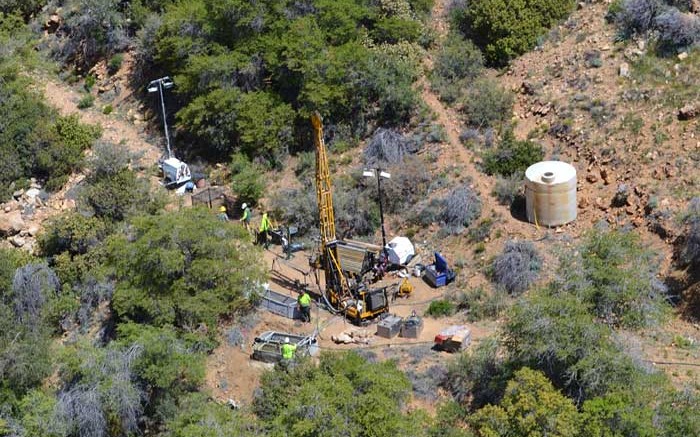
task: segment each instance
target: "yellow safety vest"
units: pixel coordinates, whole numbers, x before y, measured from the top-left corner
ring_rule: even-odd
[[[267,213],[264,213],[261,220],[260,229],[259,227],[260,232],[267,231],[271,230],[271,224],[268,217]]]
[[[310,306],[311,300],[311,299],[308,293],[305,293],[301,295],[299,299],[299,303],[300,305],[305,307]]]
[[[287,343],[282,345],[282,358],[288,360],[289,360],[293,359],[295,350],[296,350],[296,345],[291,344]]]

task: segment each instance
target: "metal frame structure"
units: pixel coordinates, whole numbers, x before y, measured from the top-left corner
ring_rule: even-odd
[[[353,321],[359,323],[388,311],[388,299],[386,287],[371,290],[363,280],[361,273],[353,275],[352,284],[349,279],[350,274],[343,269],[338,250],[339,245],[354,247],[366,254],[366,250],[349,242],[339,241],[336,236],[332,192],[332,185],[323,135],[322,118],[316,111],[311,117],[316,155],[316,181],[317,197],[319,212],[320,240],[320,259],[312,265],[323,268],[326,285],[322,296],[331,311],[338,313],[342,312]]]

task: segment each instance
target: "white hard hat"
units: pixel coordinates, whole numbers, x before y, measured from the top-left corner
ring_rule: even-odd
[[[242,209],[245,210],[247,207],[247,203],[243,203],[242,205]]]
[[[285,343],[289,343],[290,341],[289,337],[285,337],[284,341]]]

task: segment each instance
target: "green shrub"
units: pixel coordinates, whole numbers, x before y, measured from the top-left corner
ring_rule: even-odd
[[[167,420],[163,437],[188,437],[209,435],[212,430],[216,430],[224,435],[233,435],[241,437],[254,437],[266,434],[259,423],[255,420],[241,413],[231,410],[231,406],[213,401],[204,393],[199,392],[189,394],[179,400],[175,416]]]
[[[516,198],[523,195],[524,175],[520,172],[516,172],[507,177],[498,176],[494,186],[493,194],[501,205],[511,206]]]
[[[665,285],[655,277],[659,264],[654,258],[654,254],[642,246],[638,237],[632,233],[594,231],[588,234],[578,252],[581,259],[568,258],[567,267],[561,269],[561,280],[552,285],[552,290],[558,293],[570,293],[576,295],[588,305],[592,313],[602,321],[612,326],[622,326],[628,328],[637,329],[657,324],[665,318],[668,308]]]
[[[235,89],[218,89],[197,98],[177,113],[178,125],[187,131],[204,144],[211,146],[223,153],[240,152],[251,158],[262,157],[272,164],[276,164],[286,151],[291,139],[291,129],[294,113],[289,105],[281,102],[272,95],[265,92],[255,92],[245,93]]]
[[[257,201],[265,195],[265,175],[264,170],[261,166],[251,163],[243,154],[234,154],[232,157],[231,167],[232,179],[232,190],[238,197],[239,202],[245,202],[253,205],[257,204]]]
[[[456,101],[464,88],[468,87],[469,83],[479,75],[483,68],[483,56],[477,47],[470,41],[466,40],[457,32],[451,32],[436,55],[435,62],[431,78],[432,87],[440,94],[440,98],[449,103]]]
[[[469,241],[472,242],[482,242],[487,239],[490,235],[492,227],[494,223],[493,219],[489,218],[481,219],[478,224],[470,229],[468,233]]]
[[[109,74],[113,74],[117,72],[121,67],[124,59],[124,55],[121,53],[117,53],[109,59],[108,64],[107,62],[107,67]]]
[[[577,408],[573,402],[553,387],[550,381],[540,372],[527,368],[522,368],[516,372],[508,383],[502,400],[498,406],[488,405],[478,411],[469,418],[469,423],[481,435],[510,435],[519,436],[544,434],[562,437],[578,437],[581,423]],[[522,420],[525,416],[529,420]]]
[[[498,146],[495,150],[487,152],[484,157],[483,167],[486,173],[490,175],[495,174],[505,176],[511,176],[517,173],[524,174],[525,170],[531,165],[544,159],[544,152],[540,145],[533,142],[526,140],[521,141],[516,139],[512,129],[505,130],[505,132]]]
[[[85,77],[84,86],[85,91],[89,93],[92,89],[96,83],[97,79],[96,78],[93,74],[89,74],[89,75]]]
[[[253,411],[269,428],[271,435],[293,435],[295,430],[303,428],[309,435],[343,435],[350,429],[358,435],[415,435],[423,426],[421,415],[403,413],[402,409],[411,394],[411,385],[406,376],[398,369],[393,361],[371,363],[353,352],[337,354],[322,354],[318,367],[305,360],[287,372],[279,371],[266,372],[261,379],[261,387],[253,401]],[[338,411],[344,411],[339,421]],[[377,420],[366,420],[374,416]]]
[[[261,283],[263,274],[259,258],[261,253],[252,247],[249,236],[243,227],[220,222],[211,211],[197,208],[151,216],[141,216],[132,220],[128,235],[114,235],[108,239],[108,254],[110,263],[115,269],[117,284],[111,306],[120,321],[131,321],[159,326],[172,324],[182,328],[193,329],[201,323],[207,324],[213,334],[218,316],[249,308],[255,298],[256,284]]]
[[[498,127],[510,120],[512,116],[512,109],[514,98],[511,92],[503,88],[495,81],[491,79],[486,78],[475,80],[467,90],[461,102],[461,109],[467,118],[467,122],[470,127],[481,128]]]
[[[508,308],[507,293],[497,289],[490,292],[483,288],[479,287],[468,291],[458,293],[457,298],[457,305],[460,310],[465,313],[470,321],[477,321],[485,319],[497,319]]]
[[[511,307],[504,327],[505,347],[509,352],[511,359],[520,364],[544,371],[553,383],[579,400],[583,397],[591,398],[606,391],[607,387],[612,386],[621,379],[612,377],[615,373],[623,374],[623,367],[629,365],[629,360],[623,361],[623,355],[614,349],[609,340],[610,329],[596,322],[594,318],[588,311],[585,304],[573,296],[552,296],[542,293],[520,301]],[[586,363],[586,375],[595,377],[595,385],[588,387],[589,382],[583,379],[581,365]],[[602,360],[604,355],[620,360],[620,367],[607,368],[608,360]],[[588,372],[594,369],[600,372],[597,376]]]
[[[56,217],[51,220],[46,227],[44,232],[39,235],[38,242],[42,252],[46,256],[53,256],[67,251],[71,256],[85,254],[91,248],[98,244],[107,235],[107,230],[105,225],[101,220],[74,212],[70,212]]]
[[[473,411],[487,404],[497,404],[503,395],[511,371],[505,364],[505,357],[500,349],[498,338],[488,337],[450,363],[445,385],[447,389],[458,403]]]
[[[93,177],[88,180],[88,184],[81,190],[79,202],[94,212],[95,216],[118,222],[131,215],[141,212],[146,212],[157,207],[151,200],[148,180],[138,177],[133,170],[126,168],[113,174]]]
[[[111,104],[108,104],[103,107],[102,112],[104,115],[108,115],[112,113],[114,108],[113,107]]]
[[[80,109],[86,109],[92,107],[94,104],[95,97],[90,94],[86,94],[78,101],[77,106]]]
[[[471,40],[482,50],[489,65],[496,66],[503,66],[516,57],[534,48],[539,37],[543,35],[558,21],[566,18],[573,9],[575,2],[570,0],[482,0],[484,1],[467,2],[464,6],[456,8],[453,12],[453,21],[466,38]]]
[[[421,34],[421,25],[418,21],[410,19],[405,19],[397,17],[387,17],[376,22],[372,35],[378,43],[384,43],[395,44],[401,41],[415,42]]]
[[[78,116],[75,114],[67,117],[58,117],[53,125],[49,126],[45,146],[36,152],[36,167],[34,171],[37,175],[46,179],[45,187],[49,190],[58,190],[63,186],[72,172],[81,168],[83,161],[83,153],[101,134],[101,130],[98,126],[81,124]]]
[[[0,3],[0,13],[7,14],[5,15],[19,14],[26,19],[39,11],[45,3],[45,0],[2,0]]]
[[[425,313],[426,315],[437,318],[441,317],[445,317],[454,314],[456,308],[454,304],[447,300],[441,299],[432,301],[429,306]]]

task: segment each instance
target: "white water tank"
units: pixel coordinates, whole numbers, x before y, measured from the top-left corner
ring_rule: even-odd
[[[532,165],[525,172],[525,189],[527,218],[532,223],[545,226],[559,226],[575,220],[577,215],[577,201],[576,196],[577,188],[576,169],[568,163],[557,161],[543,161]]]

